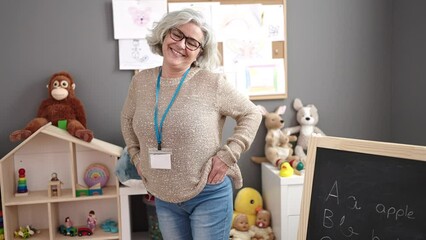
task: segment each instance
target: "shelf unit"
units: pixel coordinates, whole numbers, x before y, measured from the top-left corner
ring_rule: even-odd
[[[21,226],[31,225],[42,232],[36,234],[30,239],[39,240],[53,240],[70,239],[58,232],[59,225],[64,224],[65,217],[70,217],[76,227],[85,226],[87,217],[90,210],[94,210],[98,221],[98,226],[91,237],[81,237],[81,239],[96,239],[100,240],[121,239],[120,232],[116,233],[106,232],[99,228],[100,224],[110,218],[118,223],[118,229],[121,230],[119,183],[113,172],[116,162],[122,151],[121,147],[94,138],[90,143],[85,142],[72,136],[66,131],[47,123],[0,160],[0,175],[2,204],[5,239],[14,239],[14,231]],[[94,163],[101,163],[109,169],[109,180],[102,189],[102,195],[76,197],[76,184],[86,186],[83,176],[88,166]],[[57,173],[59,180],[63,183],[61,196],[48,197],[48,184],[53,172]],[[29,194],[25,196],[15,196],[18,180],[18,171],[21,167],[26,170],[26,177]]]
[[[297,236],[301,205],[304,179],[304,176],[295,175],[288,177],[279,177],[279,171],[276,167],[269,163],[262,163],[261,167],[262,181],[262,194],[266,208],[270,211],[272,220],[271,223],[276,239],[281,240],[296,240]]]

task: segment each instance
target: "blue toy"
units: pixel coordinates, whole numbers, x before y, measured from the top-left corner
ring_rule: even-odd
[[[127,150],[126,146],[123,150],[121,155],[115,167],[115,174],[118,178],[121,183],[127,186],[136,186],[143,183],[142,182],[141,178],[139,175],[136,168],[131,161],[130,156]]]

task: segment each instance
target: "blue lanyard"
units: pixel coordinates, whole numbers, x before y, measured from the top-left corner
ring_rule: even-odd
[[[157,78],[156,91],[156,98],[154,114],[154,118],[155,132],[157,140],[158,146],[158,150],[161,150],[162,136],[162,131],[163,125],[165,118],[174,102],[188,73],[189,73],[190,68],[188,68],[182,77],[176,89],[174,94],[163,115],[160,124],[160,126],[158,126],[158,106],[160,91],[160,82],[162,71],[161,67]]]

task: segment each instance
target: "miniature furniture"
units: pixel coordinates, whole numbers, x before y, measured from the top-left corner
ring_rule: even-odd
[[[62,193],[61,188],[61,182],[59,181],[50,181],[48,184],[48,196],[51,197],[57,197],[61,196]]]
[[[48,196],[50,197],[54,197],[61,196],[62,193],[62,189],[61,188],[62,182],[58,179],[57,174],[58,173],[52,173],[50,182],[48,184]]]
[[[51,125],[47,124],[34,133],[0,160],[0,176],[4,229],[5,239],[14,240],[14,231],[21,226],[30,225],[42,231],[31,237],[38,240],[64,240],[70,238],[59,233],[59,226],[64,223],[64,219],[69,216],[73,221],[75,226],[86,226],[87,211],[95,210],[99,225],[108,219],[112,219],[118,223],[119,233],[104,232],[98,226],[90,239],[97,240],[118,240],[123,239],[120,235],[121,228],[119,182],[115,176],[111,176],[106,184],[102,189],[102,194],[97,194],[90,196],[76,196],[76,185],[85,185],[83,177],[86,169],[92,163],[101,163],[105,165],[112,171],[118,158],[121,154],[122,148],[95,138],[89,143],[73,137],[66,131]],[[16,197],[18,173],[20,168],[24,168],[28,187],[28,195],[23,197]],[[60,192],[57,197],[49,197],[50,184],[48,184],[52,171],[57,173],[63,185],[52,184],[58,187]]]
[[[279,177],[279,170],[274,166],[269,163],[262,163],[261,167],[262,181],[262,195],[264,202],[265,208],[271,212],[271,225],[276,239],[281,240],[296,240],[297,236],[300,213],[304,180],[304,176],[295,175],[288,177]]]

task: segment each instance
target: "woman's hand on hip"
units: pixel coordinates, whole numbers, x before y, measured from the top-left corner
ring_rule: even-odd
[[[212,184],[216,184],[222,182],[224,178],[229,167],[217,156],[214,156],[212,159],[212,167],[208,177],[207,183]]]

